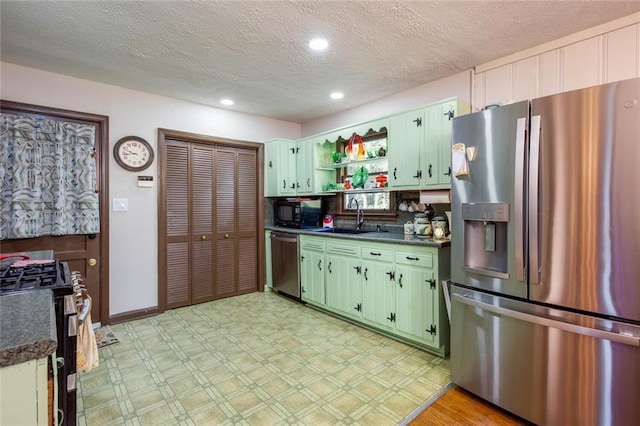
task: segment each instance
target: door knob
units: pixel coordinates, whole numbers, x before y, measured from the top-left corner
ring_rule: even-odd
[[[224,234],[225,239],[226,238],[229,238],[229,234]]]
[[[201,238],[202,240],[206,240],[206,236],[204,235],[202,235]]]
[[[97,260],[93,258],[92,258],[88,260],[88,265],[91,266],[95,266],[97,264]]]

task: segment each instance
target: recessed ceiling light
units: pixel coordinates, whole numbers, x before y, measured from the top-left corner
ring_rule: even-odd
[[[341,92],[334,92],[329,96],[333,99],[342,99],[344,96],[345,95]]]
[[[220,103],[224,105],[229,106],[234,104],[233,100],[229,99],[224,99],[220,100]]]
[[[308,45],[311,49],[316,50],[325,50],[328,46],[328,42],[326,39],[322,38],[313,38],[309,43]]]

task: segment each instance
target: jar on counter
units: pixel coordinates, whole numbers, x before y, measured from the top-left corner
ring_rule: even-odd
[[[432,226],[430,221],[426,214],[423,213],[419,213],[414,216],[414,232],[416,237],[427,238],[433,236]]]

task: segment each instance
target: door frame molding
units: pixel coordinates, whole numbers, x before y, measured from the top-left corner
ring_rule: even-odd
[[[109,205],[108,201],[109,187],[109,160],[110,156],[109,141],[109,117],[102,115],[29,104],[4,100],[0,100],[0,111],[7,113],[40,116],[62,120],[70,120],[96,126],[97,144],[96,151],[100,172],[98,176],[100,227],[100,304],[99,308],[100,318],[100,323],[104,325],[111,323],[109,300]]]
[[[165,248],[166,244],[165,229],[167,220],[165,208],[166,196],[165,190],[167,177],[165,168],[166,152],[166,140],[176,140],[186,142],[248,149],[256,151],[256,170],[258,187],[257,192],[258,197],[256,208],[256,220],[258,275],[258,291],[263,292],[266,278],[265,263],[265,247],[263,227],[264,221],[264,143],[238,140],[181,131],[162,128],[158,128],[157,140],[158,157],[160,161],[158,167],[158,183],[159,187],[158,198],[158,228],[157,232],[158,238],[158,314],[166,311],[167,297],[166,299],[167,283],[166,276],[163,272],[166,268],[167,262]]]

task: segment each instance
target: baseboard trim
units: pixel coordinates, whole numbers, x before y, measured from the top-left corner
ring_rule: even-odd
[[[130,311],[113,315],[109,317],[110,321],[109,324],[116,324],[125,322],[154,316],[159,314],[159,310],[158,307],[151,307],[138,310]]]

